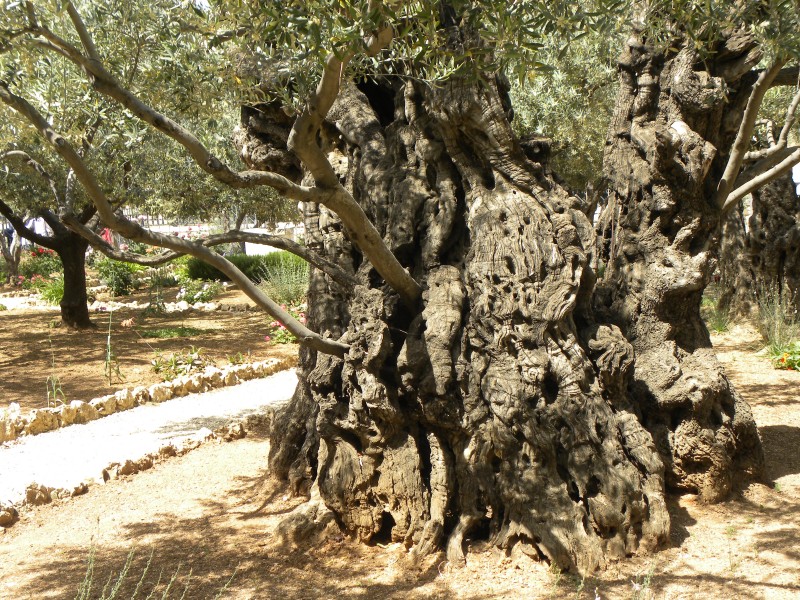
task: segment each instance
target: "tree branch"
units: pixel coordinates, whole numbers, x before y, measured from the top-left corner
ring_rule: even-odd
[[[31,242],[47,248],[54,249],[51,238],[36,233],[26,225],[23,219],[18,216],[10,206],[0,199],[0,215],[6,218],[20,237],[24,238]]]
[[[124,217],[116,215],[112,206],[101,187],[79,154],[65,138],[53,129],[40,113],[24,99],[12,93],[4,82],[0,82],[0,99],[30,122],[74,171],[78,180],[96,207],[101,220],[112,229],[131,240],[162,247],[178,252],[192,255],[215,267],[230,278],[246,294],[274,318],[282,323],[300,342],[318,351],[342,357],[349,349],[348,345],[325,338],[305,327],[265,294],[231,262],[204,246],[181,238],[149,231]]]
[[[314,93],[295,122],[289,136],[288,147],[298,156],[314,178],[317,187],[328,190],[328,194],[319,202],[338,215],[357,247],[362,251],[389,286],[396,290],[406,304],[413,307],[421,296],[421,287],[402,266],[383,240],[375,227],[352,196],[341,184],[333,168],[317,142],[317,138],[321,125],[339,94],[342,74],[347,64],[356,53],[352,50],[341,59],[333,53],[328,55],[322,77]],[[389,45],[394,35],[390,27],[384,27],[367,40],[367,55],[373,56]]]
[[[331,262],[325,259],[312,250],[284,237],[233,230],[222,234],[213,235],[198,242],[204,246],[208,247],[237,242],[245,242],[269,246],[285,250],[302,258],[328,275],[339,284],[346,287],[354,287],[357,283],[356,279]],[[148,256],[119,250],[110,245],[100,236],[85,225],[77,217],[71,215],[63,217],[62,221],[68,228],[82,236],[95,248],[107,256],[116,260],[150,266],[157,266],[168,262],[185,254],[185,252],[173,251],[152,256]]]
[[[777,75],[773,80],[770,87],[787,86],[794,86],[798,85],[798,81],[800,78],[800,66],[794,66],[781,69]]]
[[[791,152],[780,162],[770,169],[765,171],[759,175],[754,177],[736,189],[730,194],[722,207],[723,216],[729,212],[743,197],[764,185],[788,172],[796,165],[800,163],[800,148],[794,147]]]
[[[753,87],[746,106],[743,117],[724,172],[718,184],[714,204],[721,209],[725,205],[739,173],[752,136],[757,116],[765,94],[785,63],[785,60],[777,60],[769,69],[762,71]]]
[[[115,100],[140,119],[174,140],[183,146],[199,167],[219,181],[235,188],[250,188],[264,185],[272,187],[285,196],[293,200],[319,202],[318,190],[298,185],[280,174],[264,171],[247,170],[240,172],[236,172],[222,162],[206,148],[198,138],[180,124],[155,110],[119,83],[113,75],[106,69],[98,55],[87,57],[79,50],[41,24],[37,24],[34,19],[31,29],[46,39],[38,42],[44,48],[57,52],[68,59],[85,72],[94,88],[104,95]],[[68,2],[71,18],[77,29],[81,22],[79,14],[72,3]],[[84,45],[93,43],[89,34],[84,25],[81,38]],[[74,12],[76,18],[71,17]],[[88,39],[83,41],[84,35]]]

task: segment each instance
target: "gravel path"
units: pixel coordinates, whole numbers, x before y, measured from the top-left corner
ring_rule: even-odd
[[[17,505],[24,498],[26,488],[33,483],[53,488],[71,489],[90,479],[102,481],[102,470],[111,463],[137,460],[171,442],[177,443],[194,436],[203,428],[213,430],[255,413],[262,412],[265,407],[285,402],[291,397],[297,382],[295,370],[291,369],[263,379],[258,379],[200,394],[194,394],[159,404],[144,405],[81,425],[75,425],[34,436],[21,438],[10,445],[0,447],[0,499]]]

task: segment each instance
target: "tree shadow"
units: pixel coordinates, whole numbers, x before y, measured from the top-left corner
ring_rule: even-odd
[[[250,503],[269,504],[285,492],[281,484],[262,477],[241,477],[225,498],[203,501],[201,515],[181,516],[179,501],[174,510],[152,515],[150,522],[123,523],[118,537],[122,544],[100,539],[91,546],[62,547],[54,559],[40,557],[36,564],[26,565],[28,579],[23,589],[15,590],[15,598],[74,598],[87,573],[88,564],[92,556],[92,596],[97,598],[108,580],[114,584],[133,553],[117,598],[130,598],[140,584],[139,598],[153,592],[160,598],[170,580],[175,579],[167,598],[180,598],[186,588],[186,598],[200,599],[221,597],[254,598],[329,598],[362,599],[415,597],[415,589],[432,583],[439,574],[435,564],[417,572],[393,567],[385,552],[375,558],[373,549],[335,535],[307,547],[291,548],[270,533],[276,519],[264,510],[258,519],[253,512],[236,510]],[[435,594],[441,598],[456,597],[443,589]],[[256,499],[252,494],[257,488],[262,491]]]
[[[786,425],[772,425],[759,428],[766,460],[766,475],[772,481],[787,475],[800,474],[800,455],[797,451],[800,446],[800,428]]]

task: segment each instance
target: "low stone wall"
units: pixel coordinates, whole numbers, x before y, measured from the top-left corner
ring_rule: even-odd
[[[81,424],[146,403],[158,403],[195,393],[203,392],[257,378],[263,378],[296,365],[297,358],[266,359],[249,364],[221,367],[208,367],[203,371],[180,377],[173,380],[145,387],[129,388],[85,402],[78,400],[53,408],[32,409],[28,414],[22,414],[18,403],[12,403],[6,408],[0,408],[0,443],[11,441],[26,435],[35,435],[74,424]]]
[[[95,477],[87,478],[72,489],[50,487],[34,482],[28,485],[25,491],[25,496],[20,503],[16,504],[0,498],[0,528],[8,528],[15,524],[19,518],[21,509],[25,507],[37,506],[57,501],[62,501],[87,493],[90,487],[98,483],[104,483],[121,477],[130,476],[149,469],[155,465],[171,457],[183,455],[210,441],[229,442],[246,437],[247,431],[253,429],[269,431],[272,421],[272,412],[260,415],[250,415],[243,421],[236,421],[213,431],[204,427],[178,444],[170,442],[160,447],[157,452],[148,453],[140,457],[111,463]],[[281,362],[292,362],[285,360]]]

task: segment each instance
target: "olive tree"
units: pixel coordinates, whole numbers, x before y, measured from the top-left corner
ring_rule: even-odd
[[[758,13],[706,2],[717,12],[692,22],[659,6],[600,0],[583,10],[552,2],[456,2],[222,3],[184,8],[152,2],[146,10],[159,20],[142,23],[167,33],[153,58],[195,48],[216,71],[220,88],[241,88],[242,119],[233,137],[242,166],[211,151],[206,130],[194,131],[166,103],[189,101],[181,90],[192,61],[170,66],[181,85],[157,78],[151,87],[132,89],[122,77],[127,67],[114,45],[104,2],[23,4],[8,17],[4,42],[18,58],[42,52],[78,70],[92,90],[181,147],[200,171],[235,190],[268,187],[303,206],[307,234],[305,256],[312,261],[306,325],[299,323],[203,241],[188,241],[146,230],[116,213],[99,175],[13,81],[0,81],[0,100],[29,122],[71,168],[104,222],[126,237],[199,257],[220,269],[301,341],[300,382],[291,402],[276,418],[269,468],[311,499],[286,525],[290,534],[333,519],[362,541],[389,539],[406,543],[418,557],[444,547],[450,560],[462,560],[464,536],[481,529],[501,548],[517,544],[566,568],[589,571],[611,558],[653,548],[669,537],[666,484],[720,498],[737,472],[757,474],[762,456],[753,418],[716,363],[697,310],[721,214],[762,175],[772,178],[797,151],[786,147],[750,167],[756,179],[741,170],[763,90],[791,75],[791,45],[766,46],[784,32],[765,31]],[[613,32],[631,12],[641,16],[619,62],[620,86],[606,149],[608,266],[599,288],[591,265],[596,239],[586,203],[563,187],[543,160],[540,146],[515,135],[508,74],[522,80],[546,37],[562,45],[585,31]],[[703,7],[672,2],[692,14]],[[776,12],[777,26],[791,30]]]

